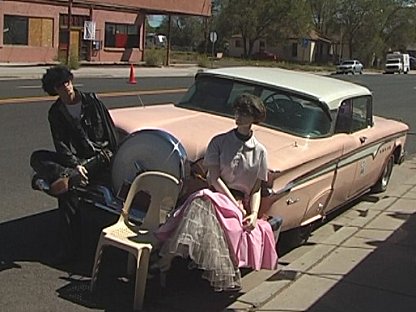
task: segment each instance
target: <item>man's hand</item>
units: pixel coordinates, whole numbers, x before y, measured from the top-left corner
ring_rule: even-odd
[[[106,148],[103,148],[100,152],[100,156],[102,160],[106,165],[110,164],[113,154],[111,150]]]
[[[82,165],[78,165],[77,164],[76,169],[79,173],[81,178],[81,180],[80,182],[82,186],[84,186],[88,184],[88,173],[87,169],[83,166]]]

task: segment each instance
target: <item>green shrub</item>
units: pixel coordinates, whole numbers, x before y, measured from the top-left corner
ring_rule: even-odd
[[[206,67],[210,67],[210,62],[207,56],[205,55],[199,55],[197,59],[198,65],[198,66],[208,68]]]
[[[152,48],[154,49],[149,49],[145,51],[144,60],[146,65],[151,66],[160,66],[164,64],[164,57],[165,59],[164,51],[166,50],[160,49],[156,49]]]
[[[79,58],[78,56],[71,53],[69,57],[69,62],[67,62],[67,58],[66,55],[61,55],[56,57],[55,61],[57,61],[62,64],[67,66],[70,69],[77,69],[80,67],[80,63]]]
[[[75,55],[71,53],[70,56],[69,60],[69,64],[66,65],[71,69],[78,69],[80,67],[80,63],[78,55]]]

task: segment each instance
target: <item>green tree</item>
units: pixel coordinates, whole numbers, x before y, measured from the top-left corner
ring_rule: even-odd
[[[171,25],[170,38],[172,46],[181,49],[193,50],[204,41],[204,17],[188,16],[171,16]],[[168,18],[165,18],[161,25],[159,29],[161,33],[168,34]]]
[[[349,55],[345,57],[353,57],[360,58],[367,65],[373,65],[376,59],[384,59],[385,53],[389,50],[400,50],[405,51],[408,45],[413,44],[415,37],[415,27],[413,26],[415,22],[415,12],[414,1],[384,0],[341,0],[339,10],[336,15],[343,38],[349,47]]]
[[[312,16],[312,22],[314,27],[316,31],[323,35],[329,35],[335,33],[338,29],[336,14],[338,10],[339,0],[309,0],[310,11]]]
[[[307,0],[228,0],[222,9],[218,17],[218,26],[222,31],[224,35],[229,36],[237,34],[242,36],[244,52],[244,57],[249,57],[252,53],[253,48],[255,41],[261,38],[265,38],[272,43],[276,42],[290,34],[294,34],[305,33],[309,26],[310,17],[305,14],[307,5]]]

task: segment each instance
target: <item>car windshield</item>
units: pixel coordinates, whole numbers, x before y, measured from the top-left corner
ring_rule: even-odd
[[[343,61],[341,65],[354,65],[354,61]]]
[[[396,64],[400,62],[400,59],[389,59],[391,60],[387,60],[386,63],[387,64]]]
[[[190,109],[207,112],[217,115],[230,117],[234,117],[232,105],[237,96],[245,92],[253,94],[260,97],[263,101],[267,109],[267,116],[262,125],[271,128],[299,136],[313,138],[328,136],[331,126],[331,118],[329,114],[324,111],[322,104],[315,100],[306,98],[280,89],[253,83],[244,82],[223,78],[206,75],[199,75],[177,106]]]

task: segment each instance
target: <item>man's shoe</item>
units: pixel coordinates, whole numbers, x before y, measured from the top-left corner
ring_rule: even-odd
[[[34,175],[32,179],[32,189],[42,191],[47,192],[50,190],[50,186],[48,182],[42,178],[41,179],[38,175]]]

